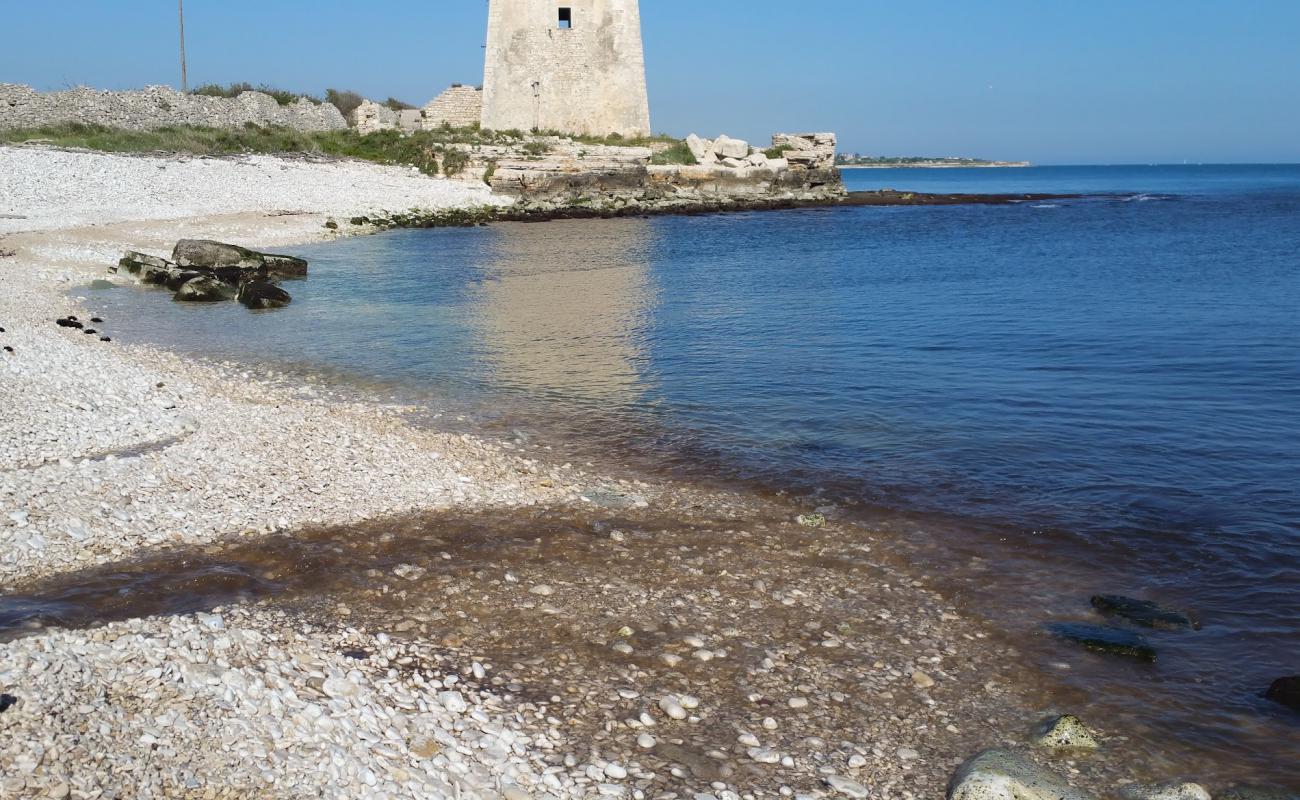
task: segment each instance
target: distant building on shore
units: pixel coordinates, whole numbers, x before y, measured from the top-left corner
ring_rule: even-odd
[[[482,96],[481,125],[489,130],[554,130],[569,134],[641,136],[651,133],[638,0],[489,0],[487,41]]]

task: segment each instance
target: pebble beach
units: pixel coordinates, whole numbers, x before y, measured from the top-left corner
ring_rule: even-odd
[[[1,606],[0,687],[0,798],[630,798],[634,800],[752,800],[765,797],[929,798],[942,796],[956,767],[984,747],[1009,747],[1099,793],[1146,776],[1123,758],[1083,760],[1031,747],[1029,728],[1052,709],[1019,667],[1016,647],[935,590],[940,578],[890,555],[868,532],[785,502],[600,471],[512,443],[411,423],[412,408],[232,362],[205,361],[54,325],[65,314],[92,319],[77,290],[95,280],[132,281],[106,271],[126,249],[164,256],[178,238],[216,239],[267,250],[337,237],[325,221],[369,214],[506,204],[486,188],[371,164],[258,157],[221,159],[93,154],[27,146],[0,149],[0,345],[0,502],[0,574],[6,594],[66,605],[78,624],[53,625],[36,610]],[[1092,723],[1122,751],[1122,734]],[[122,601],[124,585],[146,596]]]

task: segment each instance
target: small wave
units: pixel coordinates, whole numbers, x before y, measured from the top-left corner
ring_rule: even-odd
[[[1054,203],[1041,203],[1030,206],[1034,208],[1047,209],[1057,208],[1061,207],[1060,204]]]

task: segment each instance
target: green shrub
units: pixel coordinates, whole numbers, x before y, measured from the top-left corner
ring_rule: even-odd
[[[497,163],[495,160],[489,161],[485,170],[483,178],[485,184],[491,186],[492,180],[495,174],[497,167]]]
[[[551,152],[552,148],[550,144],[540,141],[531,141],[524,144],[521,148],[525,153],[531,156],[540,156]]]
[[[385,106],[394,111],[411,110],[417,109],[415,106],[390,96],[384,103]]]
[[[355,92],[330,88],[326,93],[326,101],[336,107],[345,117],[359,106],[366,98]]]
[[[463,172],[470,160],[470,156],[461,150],[455,148],[446,150],[443,156],[442,168],[445,175],[449,177],[453,177]]]
[[[764,151],[765,156],[770,159],[778,159],[784,157],[785,153],[795,148],[790,145],[784,144],[782,145],[775,146]]]
[[[318,98],[307,94],[278,89],[264,84],[255,87],[251,84],[246,82],[230,83],[224,87],[218,84],[205,84],[194,89],[190,93],[196,95],[213,97],[234,98],[245,92],[254,91],[269,95],[276,100],[279,105],[284,106],[290,105],[301,99],[306,99],[315,104],[319,105],[323,102]]]

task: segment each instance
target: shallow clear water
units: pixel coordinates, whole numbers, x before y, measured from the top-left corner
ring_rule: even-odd
[[[97,292],[113,335],[150,339],[204,352],[318,366],[403,386],[507,427],[531,427],[670,472],[822,495],[916,540],[933,561],[961,573],[964,590],[1030,637],[1046,619],[1087,617],[1087,593],[1124,590],[1188,607],[1205,621],[1196,635],[1151,635],[1166,657],[1157,671],[1118,671],[1103,662],[1077,665],[1070,677],[1085,693],[1160,697],[1172,728],[1192,726],[1206,743],[1277,762],[1295,717],[1257,698],[1272,677],[1295,673],[1300,655],[1300,166],[849,170],[849,187],[952,192],[1088,192],[1115,196],[1003,206],[830,209],[398,232],[296,250],[313,262],[311,278],[287,285],[295,302],[285,311],[250,313],[236,306],[186,307],[151,292]]]

